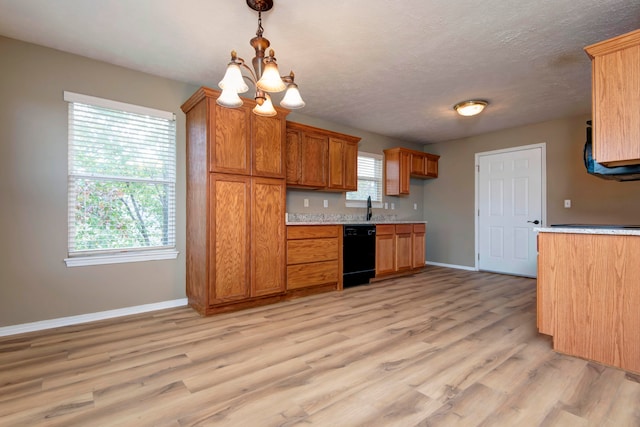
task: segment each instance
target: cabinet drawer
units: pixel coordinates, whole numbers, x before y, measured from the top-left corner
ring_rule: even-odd
[[[413,228],[413,224],[396,224],[395,226],[395,230],[396,234],[407,234],[412,232]]]
[[[395,232],[395,225],[391,224],[385,224],[381,225],[379,224],[377,225],[376,226],[376,235],[393,235]]]
[[[339,269],[338,260],[331,260],[333,261],[318,262],[306,264],[293,265],[287,266],[287,289],[297,289],[312,286],[338,282],[338,273]]]
[[[419,224],[413,224],[413,232],[416,233],[424,233],[426,230],[426,224],[422,223],[417,223]]]
[[[291,240],[287,241],[287,265],[332,260],[337,260],[339,252],[338,239],[334,238],[309,239],[295,240]]]
[[[307,239],[311,238],[334,237],[339,237],[342,233],[342,225],[315,225],[305,226],[291,225],[287,227],[287,240],[296,239]]]

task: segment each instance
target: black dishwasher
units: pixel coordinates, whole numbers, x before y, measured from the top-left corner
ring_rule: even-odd
[[[375,276],[375,245],[376,227],[372,224],[343,225],[343,286],[346,287],[369,283],[369,280]]]

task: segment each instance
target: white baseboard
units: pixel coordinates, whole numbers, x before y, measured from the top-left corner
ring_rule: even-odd
[[[473,267],[458,265],[449,264],[441,263],[436,262],[426,261],[425,264],[443,267],[458,269],[472,271],[479,271],[474,267]]]
[[[161,302],[99,312],[34,322],[4,327],[0,327],[0,336],[6,336],[66,326],[124,316],[176,307],[185,306],[188,302],[187,298]]]

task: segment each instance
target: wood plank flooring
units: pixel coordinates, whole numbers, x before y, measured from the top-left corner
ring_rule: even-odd
[[[640,378],[627,372],[552,352],[550,338],[536,333],[534,279],[429,266],[420,274],[252,309],[204,318],[186,307],[20,335],[0,338],[0,425],[5,426],[497,426],[640,426]]]

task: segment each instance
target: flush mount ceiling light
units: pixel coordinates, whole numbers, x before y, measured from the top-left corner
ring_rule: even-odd
[[[459,115],[466,116],[471,116],[476,115],[483,111],[483,110],[488,104],[488,102],[484,100],[467,100],[469,101],[464,101],[457,104],[452,108],[457,111]]]
[[[270,49],[269,54],[265,56],[266,49],[270,46],[270,41],[262,36],[264,30],[261,23],[261,13],[270,10],[273,6],[273,0],[246,0],[247,5],[252,9],[258,12],[258,28],[255,37],[249,41],[255,52],[255,56],[252,61],[253,70],[246,65],[244,60],[238,57],[235,51],[231,51],[231,61],[228,65],[223,79],[218,85],[223,91],[216,101],[219,105],[229,108],[238,108],[244,104],[238,94],[250,90],[244,80],[250,81],[255,88],[255,99],[257,104],[253,111],[256,115],[267,116],[273,116],[277,114],[271,102],[270,93],[286,91],[280,105],[289,109],[297,109],[306,106],[294,81],[294,72],[286,76],[280,76],[277,65],[274,50]],[[242,68],[248,70],[250,76],[242,75]]]

